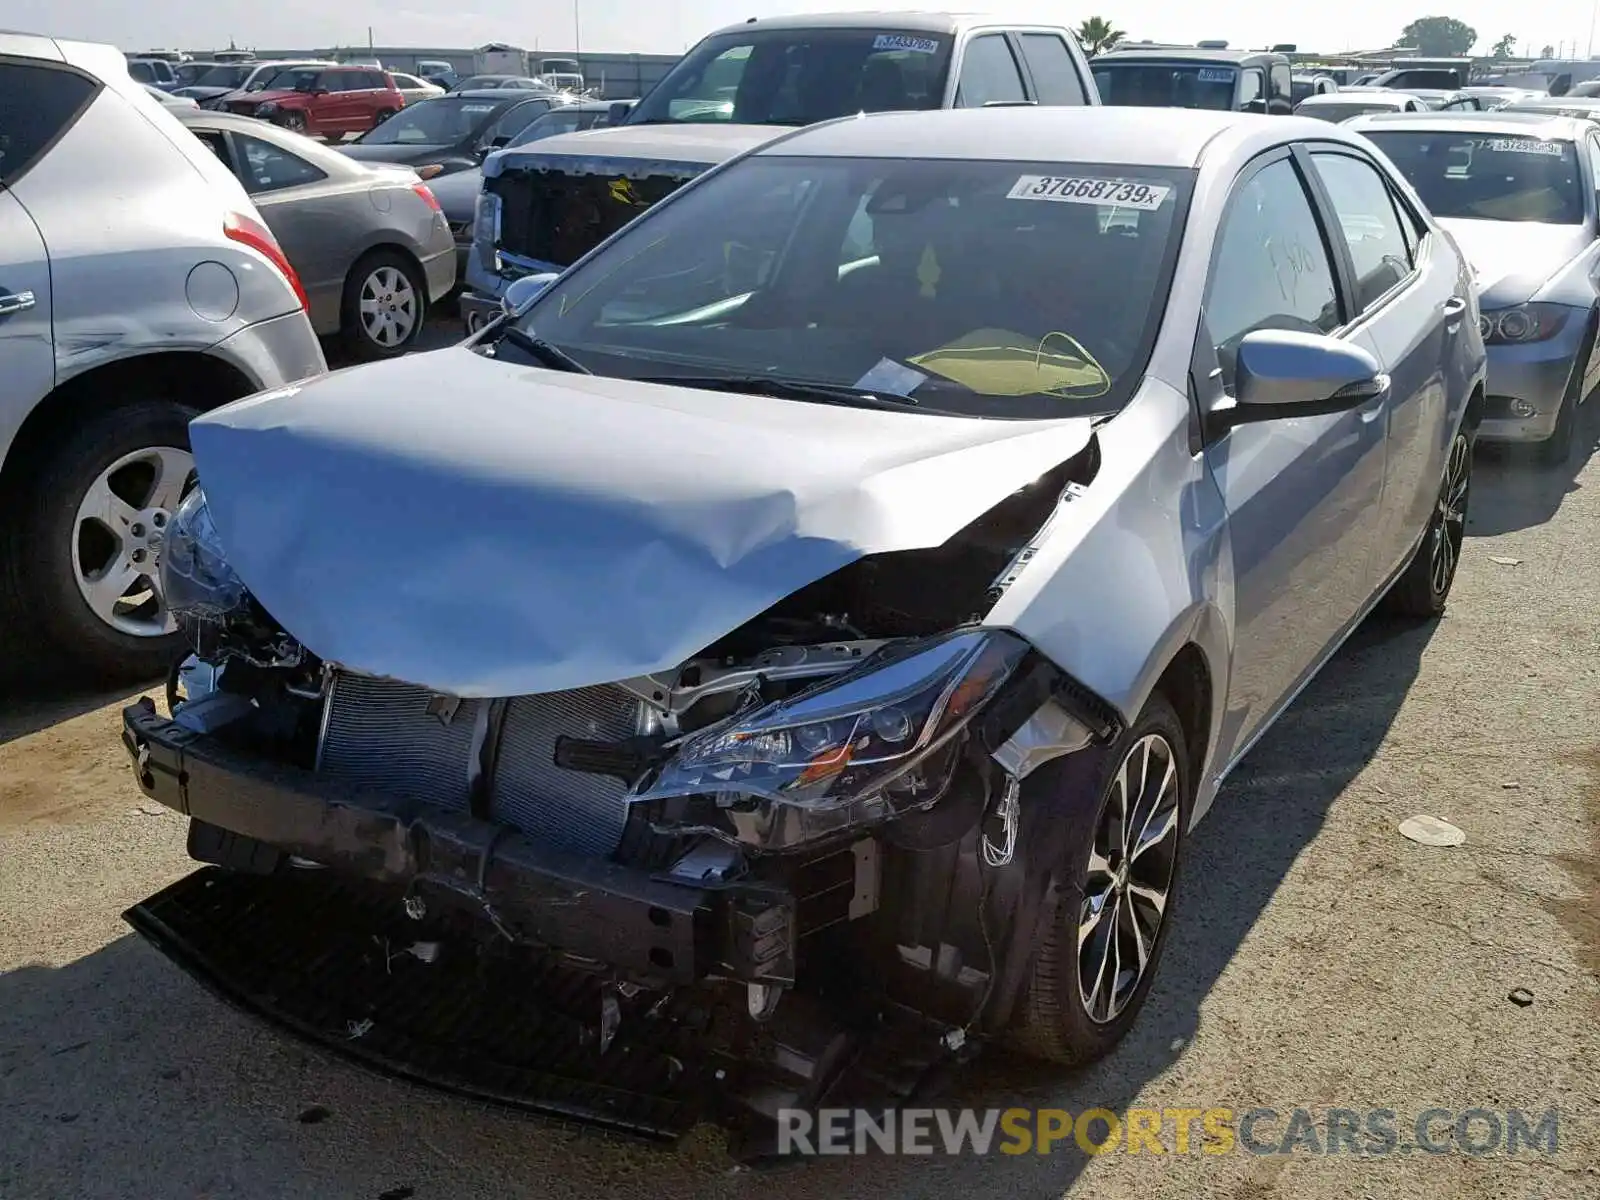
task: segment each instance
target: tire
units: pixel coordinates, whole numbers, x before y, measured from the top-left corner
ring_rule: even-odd
[[[1063,842],[1068,852],[1053,890],[1054,917],[1031,970],[1008,1043],[1024,1055],[1057,1064],[1084,1065],[1107,1055],[1128,1032],[1145,1002],[1166,941],[1179,875],[1183,837],[1192,809],[1193,785],[1183,726],[1168,701],[1158,692],[1108,755],[1094,805],[1081,808]],[[1119,932],[1119,949],[1136,956],[1134,926],[1123,927],[1125,913],[1145,935],[1146,965],[1140,975],[1106,989],[1085,989],[1082,972],[1110,959],[1096,959],[1097,940],[1109,925],[1103,915],[1080,949],[1079,929],[1092,897],[1104,893],[1100,914],[1114,904],[1109,927]],[[1118,866],[1119,851],[1107,831],[1118,827],[1123,765],[1132,762],[1127,792],[1137,792],[1134,773],[1143,767],[1145,746],[1160,748],[1151,758],[1151,777],[1163,781],[1152,808],[1137,803],[1134,824],[1145,825],[1137,813],[1153,816],[1166,832],[1125,863],[1135,866],[1132,872]],[[1157,874],[1166,880],[1161,909],[1155,912],[1128,881],[1151,887]],[[1111,870],[1090,867],[1093,862],[1109,863]],[[1164,762],[1171,765],[1172,777],[1168,786]]]
[[[351,270],[345,283],[342,300],[341,337],[352,356],[368,361],[398,357],[413,347],[424,329],[427,306],[426,286],[419,268],[408,257],[396,251],[378,250],[363,256]],[[375,321],[373,313],[362,306],[374,304],[380,307],[376,317],[386,319],[386,323]]]
[[[1469,429],[1458,429],[1448,453],[1436,502],[1431,511],[1428,527],[1412,559],[1379,605],[1388,616],[1429,620],[1443,615],[1458,566],[1470,496],[1474,439]]]
[[[168,617],[159,592],[159,534],[194,481],[187,424],[197,411],[153,396],[116,408],[78,424],[69,440],[46,455],[24,483],[17,544],[27,569],[19,573],[21,620],[40,634],[50,653],[81,669],[121,679],[146,679],[165,673],[185,645]]]
[[[308,121],[305,114],[297,111],[290,111],[281,114],[279,121],[283,127],[293,132],[303,135],[308,135]]]
[[[1555,427],[1549,437],[1534,446],[1534,459],[1542,465],[1555,466],[1567,462],[1571,455],[1575,438],[1579,406],[1583,400],[1583,374],[1593,339],[1592,333],[1574,363],[1572,375],[1562,397]]]
[[[385,122],[395,115],[395,110],[391,109],[381,109],[375,114],[374,127]]]

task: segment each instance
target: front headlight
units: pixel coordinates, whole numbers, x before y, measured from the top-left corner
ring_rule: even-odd
[[[773,828],[775,806],[789,811],[800,822],[782,840],[789,845],[842,827],[933,804],[945,793],[955,768],[956,737],[1008,680],[1029,650],[1022,640],[1001,631],[970,630],[929,641],[912,641],[887,647],[844,676],[688,737],[655,779],[633,797],[639,801],[688,796],[708,797],[729,814],[731,828]]]
[[[180,505],[165,534],[160,567],[161,588],[170,613],[193,645],[199,648],[208,630],[219,628],[228,618],[245,610],[248,593],[244,585],[228,563],[202,489],[196,488]]]
[[[1556,336],[1563,329],[1571,309],[1564,305],[1536,302],[1495,310],[1482,311],[1480,315],[1480,329],[1486,344],[1523,344],[1544,341]]]
[[[262,102],[255,110],[257,116],[270,116],[279,112],[279,105],[274,102]]]

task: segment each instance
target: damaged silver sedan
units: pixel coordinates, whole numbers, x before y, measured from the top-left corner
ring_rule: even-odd
[[[1177,906],[1184,838],[1234,764],[1372,608],[1427,618],[1443,611],[1461,545],[1485,359],[1467,267],[1404,182],[1359,139],[1322,122],[1152,110],[1000,109],[847,118],[784,136],[686,185],[463,347],[346,372],[239,401],[192,424],[201,487],[174,518],[162,563],[168,601],[195,647],[170,680],[171,719],[146,702],[125,710],[125,739],[145,793],[191,817],[190,852],[209,867],[129,911],[134,925],[223,995],[312,1039],[390,1071],[529,1109],[667,1138],[710,1116],[760,1151],[781,1108],[905,1099],[988,1040],[1064,1064],[1095,1060],[1125,1036],[1148,995]]]

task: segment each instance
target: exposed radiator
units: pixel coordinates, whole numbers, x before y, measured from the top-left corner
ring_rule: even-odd
[[[622,739],[640,732],[645,706],[622,688],[606,685],[563,692],[513,698],[504,707],[494,771],[487,793],[490,815],[552,847],[603,858],[617,850],[626,820],[625,784],[616,778],[566,770],[554,764],[554,746],[559,735],[596,740]],[[341,673],[332,684],[318,759],[320,772],[352,784],[458,811],[469,809],[474,768],[488,733],[489,702],[443,697],[418,686]]]

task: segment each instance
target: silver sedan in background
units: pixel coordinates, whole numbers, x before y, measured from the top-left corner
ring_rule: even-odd
[[[1488,396],[1481,436],[1486,440],[1536,443],[1541,459],[1564,462],[1571,451],[1578,408],[1600,380],[1596,343],[1600,322],[1600,216],[1597,212],[1595,163],[1600,161],[1600,128],[1593,121],[1552,115],[1499,112],[1477,116],[1369,117],[1350,123],[1388,155],[1472,262],[1480,289],[1481,325],[1489,356]]]
[[[307,294],[312,325],[320,336],[338,335],[354,355],[365,358],[393,357],[411,348],[422,334],[428,308],[451,291],[455,278],[455,246],[439,204],[428,187],[409,168],[371,168],[295,132],[252,118],[194,110],[174,114],[239,177],[301,278]]]

